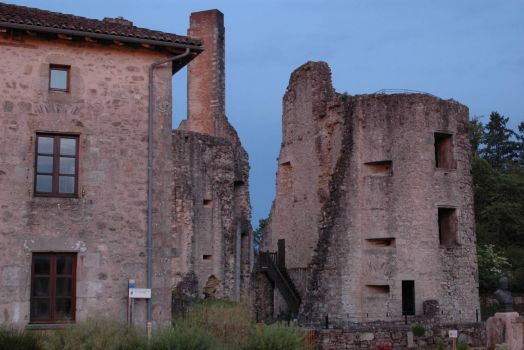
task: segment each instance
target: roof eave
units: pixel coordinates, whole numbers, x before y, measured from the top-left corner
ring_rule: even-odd
[[[189,49],[196,54],[200,53],[204,50],[202,46],[198,45],[179,43],[164,41],[131,37],[116,35],[84,31],[80,31],[67,29],[48,27],[15,23],[0,21],[0,27],[31,31],[54,34],[63,34],[73,36],[94,38],[94,39],[118,41],[123,43],[140,44],[146,44],[158,47],[162,47],[178,49],[185,52],[185,49]]]

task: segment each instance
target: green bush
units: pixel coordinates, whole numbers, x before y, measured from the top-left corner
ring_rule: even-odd
[[[445,350],[446,348],[446,343],[441,339],[437,340],[437,341],[435,345],[436,350]]]
[[[0,328],[0,350],[41,350],[42,348],[39,337],[32,333],[24,331],[19,329],[11,328]]]
[[[258,328],[258,326],[251,334],[245,348],[247,350],[303,350],[305,341],[304,338],[305,334],[303,330],[294,326],[288,326],[282,323],[276,323],[271,325]]]
[[[219,300],[207,299],[190,308],[185,317],[175,319],[175,327],[203,329],[207,331],[215,338],[217,342],[223,344],[224,348],[229,349],[239,349],[243,348],[245,341],[248,337],[253,327],[253,321],[248,308],[242,304],[229,301]]]
[[[420,337],[424,336],[426,331],[424,327],[420,325],[415,325],[412,327],[412,331],[415,336]]]
[[[469,345],[465,342],[458,342],[457,346],[457,350],[466,350],[470,349]]]
[[[157,332],[153,335],[148,350],[207,350],[216,348],[216,342],[213,336],[208,332],[198,327],[194,327],[176,326],[178,327],[164,329]]]
[[[147,341],[144,335],[139,333],[136,329],[108,320],[90,320],[86,322],[74,325],[62,330],[55,331],[48,336],[43,343],[45,350],[139,350],[147,348]]]

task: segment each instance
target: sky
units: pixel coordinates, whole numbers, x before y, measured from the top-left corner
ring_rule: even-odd
[[[134,22],[136,26],[186,35],[191,12],[217,8],[224,13],[226,30],[226,112],[249,155],[251,168],[250,187],[254,226],[268,215],[275,192],[275,175],[282,136],[281,129],[282,99],[292,71],[307,61],[326,61],[331,67],[335,89],[352,95],[370,93],[383,89],[407,89],[428,92],[445,99],[452,98],[468,106],[471,117],[478,116],[485,121],[493,110],[510,118],[510,127],[515,128],[524,118],[524,0],[323,0],[150,0],[146,1],[126,0],[2,0],[11,3],[98,19],[121,16]],[[186,118],[186,74],[184,70],[174,76],[173,126]]]

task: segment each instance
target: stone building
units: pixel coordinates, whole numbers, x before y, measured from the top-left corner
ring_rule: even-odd
[[[90,317],[112,317],[125,322],[128,308],[128,280],[136,280],[136,287],[152,288],[152,299],[135,301],[134,320],[136,324],[170,322],[173,291],[181,290],[195,299],[209,294],[237,300],[245,289],[243,277],[253,262],[248,250],[250,238],[247,157],[224,114],[223,16],[215,10],[192,14],[190,36],[182,36],[135,27],[132,22],[121,18],[91,19],[0,3],[0,248],[0,323],[33,324],[50,324],[85,320]],[[188,121],[184,131],[172,131],[171,76],[191,61],[189,76],[190,99]],[[219,90],[223,98],[214,98]],[[214,125],[212,130],[201,125]]]
[[[283,265],[301,300],[298,318],[303,324],[318,325],[328,317],[331,324],[346,325],[353,322],[394,321],[409,317],[435,317],[441,322],[475,321],[479,307],[472,185],[470,170],[470,145],[468,137],[468,108],[454,101],[441,99],[427,94],[375,94],[355,96],[336,93],[332,86],[330,69],[324,62],[308,62],[292,73],[283,102],[283,140],[278,162],[276,197],[273,204],[262,250],[278,251],[279,266]],[[292,294],[273,280],[258,276],[259,311],[267,315],[287,310]],[[260,300],[273,293],[274,299]]]

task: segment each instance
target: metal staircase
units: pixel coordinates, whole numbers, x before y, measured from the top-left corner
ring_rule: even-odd
[[[279,258],[278,253],[274,252],[260,252],[258,265],[259,271],[265,273],[270,280],[272,281],[283,297],[288,305],[289,311],[295,317],[298,313],[301,301],[300,296],[292,280],[291,279],[285,266],[284,258]]]

